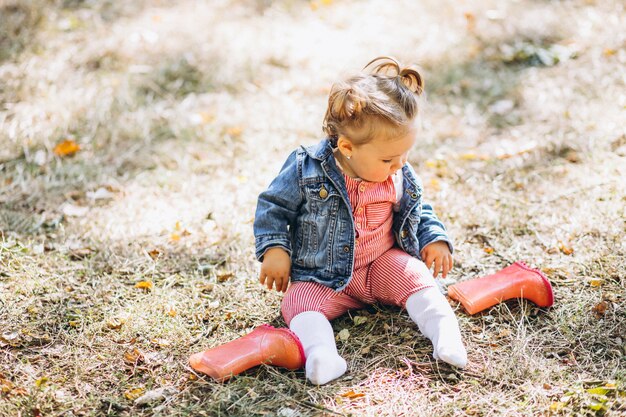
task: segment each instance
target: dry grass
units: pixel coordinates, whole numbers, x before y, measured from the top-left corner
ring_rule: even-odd
[[[0,416],[151,415],[275,415],[280,416],[345,415],[440,416],[625,415],[626,343],[626,130],[626,13],[620,1],[518,2],[305,1],[283,0],[140,2],[11,0],[0,4]],[[257,285],[251,222],[257,197],[294,146],[318,142],[327,91],[332,81],[381,54],[391,54],[424,67],[428,96],[422,137],[411,158],[425,181],[427,194],[450,229],[457,246],[455,280],[488,274],[519,258],[545,271],[555,287],[556,305],[547,311],[513,300],[472,318],[458,311],[472,364],[463,373],[431,360],[429,344],[402,311],[378,305],[334,321],[335,330],[349,329],[351,338],[338,346],[349,365],[349,373],[326,387],[307,385],[303,373],[260,366],[222,385],[194,375],[185,363],[190,353],[231,340],[264,322],[284,326],[279,314],[280,296]],[[133,395],[167,386],[167,398],[142,406],[132,402]],[[82,147],[74,157],[60,158],[52,153],[56,144],[69,137]],[[150,291],[134,287],[142,280],[154,283]],[[355,325],[354,315],[368,317]]]

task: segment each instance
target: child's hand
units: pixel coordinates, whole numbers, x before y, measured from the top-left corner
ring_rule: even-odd
[[[420,255],[427,268],[431,268],[434,263],[433,277],[437,277],[438,273],[442,270],[442,277],[446,279],[447,273],[453,268],[453,258],[447,243],[443,241],[437,241],[427,245],[421,252]]]
[[[264,255],[259,278],[261,284],[267,284],[267,288],[271,290],[274,284],[277,291],[285,292],[287,288],[289,281],[291,265],[291,260],[289,254],[283,249],[279,247],[275,247],[267,250]]]

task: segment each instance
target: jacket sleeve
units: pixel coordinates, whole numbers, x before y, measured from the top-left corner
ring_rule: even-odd
[[[291,246],[290,229],[295,223],[302,200],[302,196],[298,182],[297,151],[294,151],[285,162],[278,175],[271,183],[268,188],[259,195],[254,222],[255,248],[255,254],[258,261],[263,261],[263,256],[268,249],[278,246],[283,248],[291,255],[292,250]]]
[[[431,205],[423,203],[419,226],[417,232],[417,237],[420,247],[419,252],[429,244],[438,241],[445,241],[448,245],[451,253],[454,251],[453,246],[447,234],[445,227],[436,215]]]

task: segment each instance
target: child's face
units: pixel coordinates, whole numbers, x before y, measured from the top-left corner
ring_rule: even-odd
[[[347,163],[352,171],[360,178],[367,181],[374,182],[384,182],[406,163],[410,149],[413,147],[416,139],[416,129],[412,128],[407,132],[392,138],[375,139],[363,145],[353,145],[351,151],[351,156]]]

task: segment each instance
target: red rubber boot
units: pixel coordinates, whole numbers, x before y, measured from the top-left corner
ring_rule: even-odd
[[[218,381],[223,382],[244,371],[260,364],[269,364],[293,370],[301,368],[305,365],[305,357],[303,348],[297,336],[288,329],[284,328],[276,328],[266,324],[256,328],[249,334],[217,347],[191,355],[189,362],[194,370],[208,375]]]
[[[540,307],[549,307],[553,305],[553,294],[551,285],[545,275],[539,270],[530,268],[522,262],[516,262],[511,265],[493,274],[480,278],[461,282],[448,287],[448,296],[460,302],[469,314],[475,314],[508,299],[517,298],[526,298]]]

